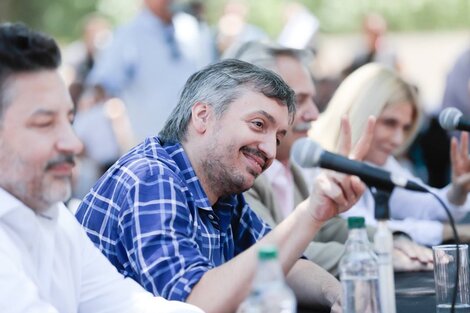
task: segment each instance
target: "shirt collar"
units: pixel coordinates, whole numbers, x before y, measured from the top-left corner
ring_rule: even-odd
[[[199,208],[212,211],[212,207],[199,179],[196,174],[186,153],[180,143],[169,143],[163,147],[168,154],[171,159],[176,163],[177,172],[185,181],[190,191],[195,197],[194,201]]]
[[[2,188],[0,188],[0,218],[17,209],[25,206],[23,203],[12,195]]]
[[[274,159],[271,165],[265,170],[264,174],[267,179],[269,183],[271,183],[276,180],[277,177],[285,172],[285,166],[283,163],[276,159]]]
[[[13,212],[23,211],[26,215],[36,215],[33,209],[29,208],[22,202],[18,199],[2,188],[0,188],[0,219],[5,216]],[[53,221],[57,220],[58,216],[58,206],[57,204],[37,215],[37,216]]]

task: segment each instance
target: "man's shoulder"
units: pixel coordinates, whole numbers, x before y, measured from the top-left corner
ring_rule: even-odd
[[[99,203],[103,202],[111,203],[118,206],[126,202],[127,197],[133,192],[137,192],[141,195],[145,195],[155,197],[161,188],[156,189],[156,186],[163,184],[170,184],[174,188],[179,185],[184,186],[184,181],[181,175],[181,171],[171,155],[158,143],[158,138],[148,138],[119,159],[96,183],[92,189],[85,198],[80,207],[83,207],[85,204],[90,205],[95,202]]]
[[[85,234],[80,224],[73,214],[64,204],[60,203],[58,207],[57,228],[60,233],[60,237],[69,242],[69,245],[75,246],[77,248],[80,246],[84,238],[89,239],[84,236]]]
[[[162,146],[156,137],[147,138],[147,139],[119,159],[110,169],[111,176],[116,175],[123,175],[126,181],[144,181],[153,180],[157,177],[178,177],[180,169],[170,153]]]

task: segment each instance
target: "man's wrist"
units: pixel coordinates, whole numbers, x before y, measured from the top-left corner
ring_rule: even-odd
[[[309,219],[314,225],[312,226],[316,227],[321,228],[326,221],[323,220],[318,218],[314,213],[311,207],[315,205],[315,203],[309,199],[306,200],[299,204],[299,209],[306,217],[307,215]]]

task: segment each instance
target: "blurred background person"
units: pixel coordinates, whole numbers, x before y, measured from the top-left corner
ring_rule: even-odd
[[[438,187],[443,187],[451,180],[450,170],[451,166],[448,152],[450,144],[449,134],[440,126],[438,119],[438,113],[442,110],[449,107],[454,107],[461,111],[464,116],[470,116],[470,46],[468,46],[463,53],[459,54],[447,75],[444,88],[441,106],[430,114],[428,120],[422,129],[416,141],[410,148],[410,153],[408,153],[413,161],[415,167],[420,165],[420,163],[426,167],[426,175],[427,181],[431,186]],[[460,132],[451,132],[451,135],[459,136]],[[412,159],[416,156],[417,161]],[[424,162],[419,162],[420,158]]]
[[[470,116],[470,45],[464,52],[459,55],[452,68],[448,74],[447,77],[443,99],[441,108],[454,107],[460,110],[464,116]]]
[[[197,59],[198,54],[187,48],[191,45],[194,50],[194,42],[199,43],[198,50],[211,49],[200,45],[197,22],[190,14],[181,13],[175,14],[172,9],[173,0],[144,0],[142,9],[129,23],[117,29],[112,41],[105,51],[97,59],[96,64],[89,76],[88,82],[98,93],[121,98],[124,101],[136,143],[158,132],[171,111],[176,104],[179,93],[188,77],[203,63],[209,63]]]
[[[363,65],[373,62],[379,63],[396,70],[400,70],[399,62],[396,53],[386,41],[387,25],[387,21],[379,14],[370,12],[363,16],[362,25],[363,42],[356,53],[352,62],[347,68],[343,70],[343,76],[345,77]]]
[[[281,31],[277,39],[277,42],[284,47],[299,49],[306,49],[315,53],[315,37],[319,30],[320,25],[319,21],[313,13],[306,7],[297,1],[292,1],[285,4],[283,15],[285,21]]]
[[[191,27],[199,32],[197,35],[187,37],[193,37],[191,41],[192,45],[187,49],[194,54],[198,54],[197,58],[199,67],[202,67],[219,59],[219,55],[216,44],[216,38],[215,40],[216,33],[214,28],[210,26],[207,20],[207,1],[203,0],[191,0],[186,4],[182,10],[195,18],[197,23],[196,27]],[[179,28],[187,32],[188,27],[183,27],[183,25]],[[177,14],[177,16],[182,16],[182,14]],[[194,38],[198,38],[198,40],[194,40]]]
[[[94,65],[96,57],[107,45],[112,37],[111,24],[105,17],[97,14],[89,14],[81,21],[81,38],[66,46],[63,52],[64,56],[64,60],[65,70],[69,80],[69,90],[74,103],[78,104],[81,96],[84,91],[86,79]],[[77,110],[82,110],[87,108],[77,108]]]
[[[78,112],[74,129],[86,147],[81,157],[74,190],[74,197],[79,198],[84,196],[89,188],[118,157],[144,138],[158,132],[174,106],[181,88],[189,75],[198,68],[210,62],[215,58],[213,40],[203,27],[202,21],[198,21],[190,14],[175,11],[176,1],[168,0],[145,0],[139,13],[127,24],[118,28],[106,48],[98,57],[86,81],[90,88],[83,93],[78,103]]]
[[[377,118],[373,139],[369,151],[364,160],[373,165],[380,167],[401,177],[413,180],[419,180],[397,162],[394,154],[404,151],[415,135],[419,127],[421,109],[413,87],[404,81],[397,73],[383,65],[373,63],[363,66],[348,76],[335,93],[326,110],[316,122],[310,135],[325,149],[333,152],[337,151],[340,129],[340,119],[344,114],[350,119],[353,143],[358,140],[359,135],[363,132],[367,118],[371,115]],[[389,202],[391,220],[388,224],[392,230],[403,231],[419,244],[434,245],[453,238],[449,225],[444,223],[448,220],[444,210],[431,194],[409,191],[397,187],[393,192]],[[467,195],[470,188],[470,162],[467,149],[468,145],[463,140],[459,148],[454,138],[451,151],[452,159],[452,183],[443,189],[433,189],[443,200],[450,209],[454,218],[461,219],[468,210]],[[368,225],[375,225],[374,210],[374,199],[371,191],[367,190],[355,206],[342,216],[364,216]],[[470,241],[470,225],[459,225],[461,240]]]
[[[257,40],[268,40],[269,38],[266,32],[258,26],[248,23],[247,18],[250,8],[247,2],[242,0],[230,0],[225,3],[222,15],[221,16],[218,21],[217,28],[217,45],[220,55],[233,55],[236,50],[245,42]]]

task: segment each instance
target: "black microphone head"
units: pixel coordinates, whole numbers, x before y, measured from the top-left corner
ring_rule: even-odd
[[[323,150],[318,143],[308,138],[302,138],[295,141],[291,150],[291,158],[294,162],[300,166],[305,168],[309,168],[318,166],[320,159],[320,157],[323,152]]]
[[[439,115],[439,122],[442,128],[446,130],[456,130],[460,119],[462,115],[461,111],[455,108],[451,107],[444,109]]]

